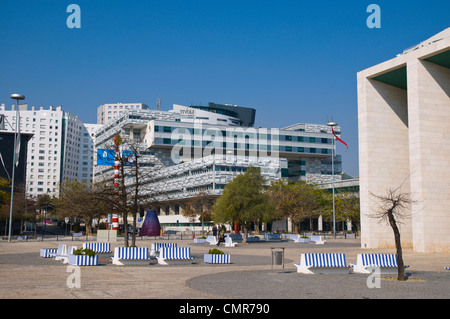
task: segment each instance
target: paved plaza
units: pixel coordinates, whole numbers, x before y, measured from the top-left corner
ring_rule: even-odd
[[[203,262],[203,254],[215,247],[208,244],[196,244],[190,239],[164,241],[177,242],[180,247],[191,247],[191,254],[194,258],[193,263],[188,265],[158,265],[156,260],[145,266],[122,266],[112,265],[110,257],[100,257],[98,266],[81,267],[80,288],[69,288],[67,282],[72,272],[68,271],[68,266],[52,259],[39,257],[40,248],[57,248],[60,243],[81,247],[84,241],[80,239],[75,241],[59,241],[48,239],[44,241],[0,241],[0,299],[178,299],[182,300],[259,299],[397,299],[448,299],[450,295],[450,271],[443,268],[450,265],[450,254],[416,253],[404,248],[404,260],[407,267],[408,281],[398,283],[393,276],[382,276],[379,288],[369,288],[367,284],[368,275],[354,274],[309,275],[297,273],[294,264],[299,262],[301,253],[346,253],[347,263],[355,263],[357,254],[362,252],[379,253],[395,253],[395,251],[378,249],[368,250],[361,249],[359,239],[335,239],[331,238],[323,245],[296,243],[289,241],[239,244],[235,247],[219,247],[226,253],[231,254],[231,264],[212,265]],[[272,248],[284,248],[284,265],[272,265]],[[163,242],[160,240],[138,239],[137,246],[150,247],[152,242]],[[112,249],[124,244],[119,241],[111,245]]]

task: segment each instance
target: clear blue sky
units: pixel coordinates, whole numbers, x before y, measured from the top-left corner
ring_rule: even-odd
[[[342,128],[342,139],[348,143],[349,149],[338,143],[338,151],[343,157],[343,169],[352,175],[358,176],[358,141],[356,72],[392,58],[403,50],[424,40],[450,26],[450,1],[414,1],[347,0],[339,1],[290,1],[242,0],[238,1],[194,0],[173,1],[131,0],[41,0],[37,1],[1,0],[0,5],[0,100],[9,106],[14,102],[9,96],[13,93],[25,94],[28,105],[62,105],[63,109],[77,115],[85,123],[96,123],[96,108],[103,103],[130,102],[142,102],[155,109],[157,96],[161,98],[163,110],[170,110],[173,104],[191,105],[211,102],[235,104],[256,109],[256,126],[275,128],[287,126],[298,122],[323,123],[331,116]],[[67,16],[66,8],[73,2],[81,7],[81,29],[69,29],[66,24]],[[366,24],[368,4],[377,3],[381,9],[381,29],[369,29]]]

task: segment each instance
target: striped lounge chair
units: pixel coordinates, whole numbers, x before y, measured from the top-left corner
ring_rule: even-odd
[[[398,267],[397,258],[396,254],[357,254],[357,263],[350,266],[353,273],[371,274],[370,268],[380,268],[380,274],[394,274],[398,273]],[[410,266],[405,266],[406,268]]]
[[[347,265],[346,260],[345,254],[337,253],[302,253],[300,260],[300,264],[294,263],[297,268],[297,273],[312,274],[319,274],[342,273],[349,273],[349,265]]]
[[[44,248],[40,249],[40,257],[47,258],[51,258],[56,256],[57,250],[56,248]]]
[[[150,260],[149,251],[147,247],[116,247],[114,250],[114,256],[110,258],[112,258],[112,263],[116,265],[150,265]]]
[[[96,254],[108,254],[112,253],[111,248],[111,244],[109,243],[104,243],[95,242],[91,243],[83,243],[83,249],[89,249],[93,250]]]
[[[162,247],[159,256],[157,257],[158,263],[162,265],[177,264],[189,264],[193,262],[193,258],[191,256],[191,252],[190,247]]]
[[[152,243],[151,245],[150,256],[157,256],[162,248],[167,247],[177,247],[177,243]]]

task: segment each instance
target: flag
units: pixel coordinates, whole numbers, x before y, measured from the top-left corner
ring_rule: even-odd
[[[346,152],[348,149],[348,145],[336,135],[333,128],[332,127],[332,132],[336,139],[342,143],[347,147]]]
[[[16,118],[16,127],[18,128],[18,132],[16,136],[16,140],[15,145],[16,143],[15,156],[16,161],[15,163],[16,167],[17,167],[19,163],[20,145],[21,138],[20,129],[20,118],[19,105],[17,105]]]

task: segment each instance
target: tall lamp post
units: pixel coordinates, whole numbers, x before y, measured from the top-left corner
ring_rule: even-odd
[[[12,229],[12,217],[13,207],[14,185],[15,174],[16,160],[16,154],[17,132],[17,128],[19,120],[18,116],[19,116],[18,110],[19,106],[19,100],[24,100],[25,98],[26,97],[20,94],[12,94],[10,98],[16,100],[16,104],[17,108],[16,113],[17,114],[15,124],[14,145],[13,153],[12,178],[11,195],[9,225],[9,232],[8,239],[9,243],[11,241]]]
[[[334,166],[335,146],[335,140],[333,135],[332,137],[332,192],[333,212],[333,228],[334,238],[336,238],[336,225],[335,206],[335,194],[334,175]],[[331,127],[332,130],[333,128],[333,127],[337,126],[337,123],[333,121],[329,121],[327,124],[327,126]]]

